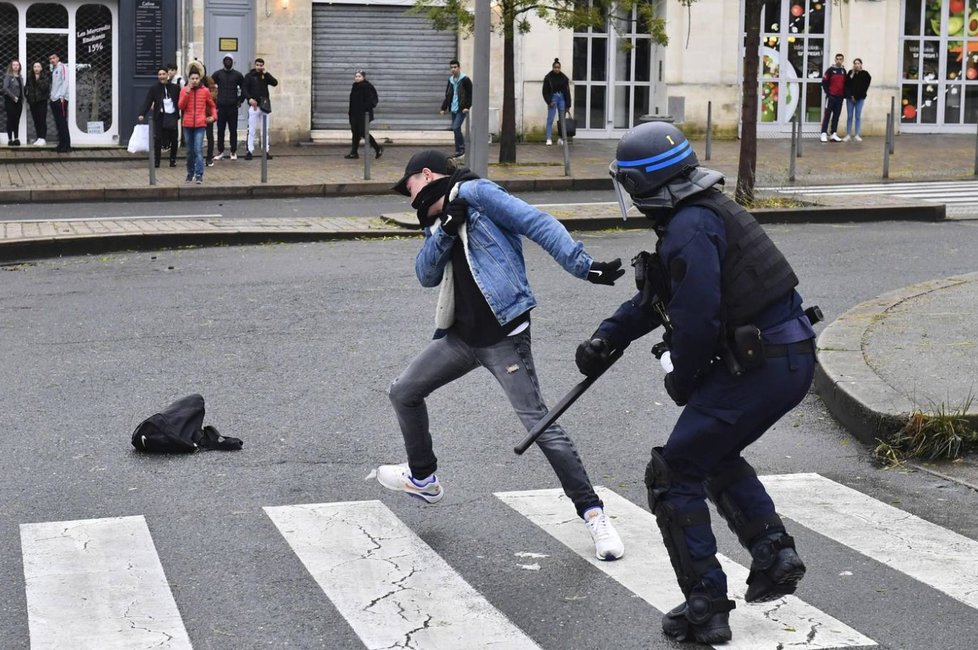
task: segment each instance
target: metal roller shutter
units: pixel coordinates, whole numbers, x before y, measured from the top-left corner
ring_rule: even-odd
[[[426,17],[406,14],[411,6],[385,6],[313,3],[312,106],[312,129],[349,129],[349,96],[355,70],[361,68],[366,71],[368,80],[376,87],[379,99],[371,129],[443,130],[451,127],[446,119],[438,114],[449,74],[448,62],[457,56],[457,37],[453,32],[436,32]]]

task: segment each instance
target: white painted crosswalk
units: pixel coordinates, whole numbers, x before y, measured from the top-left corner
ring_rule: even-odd
[[[537,649],[543,642],[528,635],[518,615],[503,613],[434,549],[379,500],[265,507],[264,511],[282,537],[282,549],[290,548],[297,570],[305,569],[365,648],[476,648]],[[186,649],[192,646],[144,517],[117,518],[24,524],[20,527],[31,648],[159,648]],[[880,571],[895,571],[943,593],[968,608],[978,610],[977,542],[816,474],[761,476],[792,529],[806,528],[880,564]],[[597,489],[626,545],[626,555],[615,563],[596,560],[587,530],[560,489],[499,492],[494,495],[509,507],[507,525],[539,528],[553,538],[556,548],[568,548],[585,563],[572,571],[593,571],[595,580],[610,579],[661,613],[683,600],[652,514],[605,487]],[[834,616],[821,610],[819,601],[807,601],[803,583],[799,594],[768,603],[747,605],[743,599],[748,568],[727,557],[719,556],[738,607],[730,616],[734,638],[724,649],[871,647],[879,642],[839,618],[838,595],[828,605]],[[201,638],[200,647],[211,647],[211,641]]]
[[[90,648],[125,650],[162,647],[178,650],[192,647],[166,579],[145,519],[135,516],[104,519],[24,524],[20,526],[31,644],[33,648]]]
[[[946,204],[949,214],[966,213],[978,210],[978,180],[968,181],[899,182],[801,186],[786,187],[782,186],[763,187],[758,189],[787,195],[826,196],[844,197],[851,196],[884,195],[897,198]]]
[[[674,580],[670,579],[673,573],[667,552],[661,541],[653,515],[610,491],[599,488],[599,494],[609,513],[616,513],[615,524],[631,553],[617,562],[602,562],[595,558],[588,535],[576,520],[572,504],[560,490],[496,493],[498,497],[558,540],[661,612],[667,612],[685,599]],[[730,595],[737,603],[736,614],[730,617],[734,641],[724,644],[724,648],[743,650],[764,647],[785,647],[813,649],[876,645],[874,641],[793,596],[765,605],[747,605],[743,598],[748,569],[719,554],[722,566],[729,579]],[[813,628],[817,634],[808,634]]]

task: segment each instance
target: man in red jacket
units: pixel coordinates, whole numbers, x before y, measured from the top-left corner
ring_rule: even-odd
[[[198,185],[203,182],[204,162],[202,147],[207,125],[214,122],[216,114],[216,105],[209,89],[202,85],[199,71],[195,68],[189,73],[189,84],[182,89],[178,104],[183,116],[182,122],[187,145],[187,182],[195,181]]]
[[[829,120],[831,116],[831,140],[838,142],[843,141],[837,134],[838,124],[845,95],[846,71],[843,65],[845,57],[840,53],[835,55],[835,63],[825,71],[821,85],[826,94],[826,103],[821,128],[820,142],[827,142],[829,138],[828,133]]]

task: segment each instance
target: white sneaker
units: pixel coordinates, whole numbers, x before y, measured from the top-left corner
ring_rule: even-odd
[[[833,133],[830,138],[831,140],[835,142],[839,142],[844,141],[835,133]]]
[[[820,136],[820,140],[823,144],[824,143],[828,141],[828,137],[826,133],[824,131]]]
[[[224,156],[224,152],[218,152],[213,158],[214,161],[222,160]]]
[[[624,553],[624,546],[622,541],[607,515],[599,508],[592,508],[585,513],[585,523],[590,533],[595,546],[595,555],[600,560],[613,560],[621,558]]]
[[[854,140],[858,142],[862,142],[863,139],[859,135],[855,135],[857,136],[854,136]]]
[[[553,145],[552,139],[547,139],[545,144],[547,145],[545,146],[552,146],[552,143]]]
[[[377,468],[377,480],[386,488],[396,491],[401,491],[430,503],[436,503],[443,498],[444,492],[436,475],[430,476],[431,482],[419,486],[411,476],[407,463],[398,465],[383,465]]]
[[[844,142],[849,142],[851,139],[851,137],[848,133],[843,139]]]
[[[558,145],[563,145],[564,143],[563,139],[562,138],[558,138]]]
[[[231,153],[230,156],[230,160],[233,160],[231,161],[237,160],[237,156],[236,153]]]
[[[35,146],[46,146],[46,140],[42,138],[38,138],[34,143]]]

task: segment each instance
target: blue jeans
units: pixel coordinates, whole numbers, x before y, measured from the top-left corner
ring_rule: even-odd
[[[452,113],[452,128],[454,132],[455,146],[455,153],[463,153],[465,150],[465,142],[462,130],[462,125],[467,115],[465,112],[460,111]]]
[[[202,178],[204,173],[204,163],[202,147],[206,129],[205,127],[184,127],[184,133],[187,145],[187,160],[186,164],[188,177],[196,176]]]
[[[551,102],[548,109],[546,128],[546,136],[547,140],[552,140],[552,134],[554,118],[558,115],[558,110],[561,118],[566,111],[566,106],[565,99],[562,93],[555,93],[551,98]],[[557,137],[563,137],[559,133]]]
[[[851,98],[846,98],[847,112],[847,116],[846,129],[847,135],[856,135],[861,137],[861,114],[865,99],[852,100]],[[856,120],[853,122],[854,114]]]
[[[549,411],[542,398],[532,356],[530,332],[529,328],[490,346],[478,348],[469,346],[450,330],[446,336],[433,340],[409,365],[391,385],[388,393],[399,423],[404,440],[412,476],[420,479],[430,475],[437,470],[437,460],[433,450],[425,398],[437,389],[463,376],[479,366],[485,367],[497,380],[527,432]],[[547,429],[536,441],[553,468],[565,493],[573,502],[580,517],[589,508],[603,505],[594,490],[574,444],[560,426],[555,424]]]

